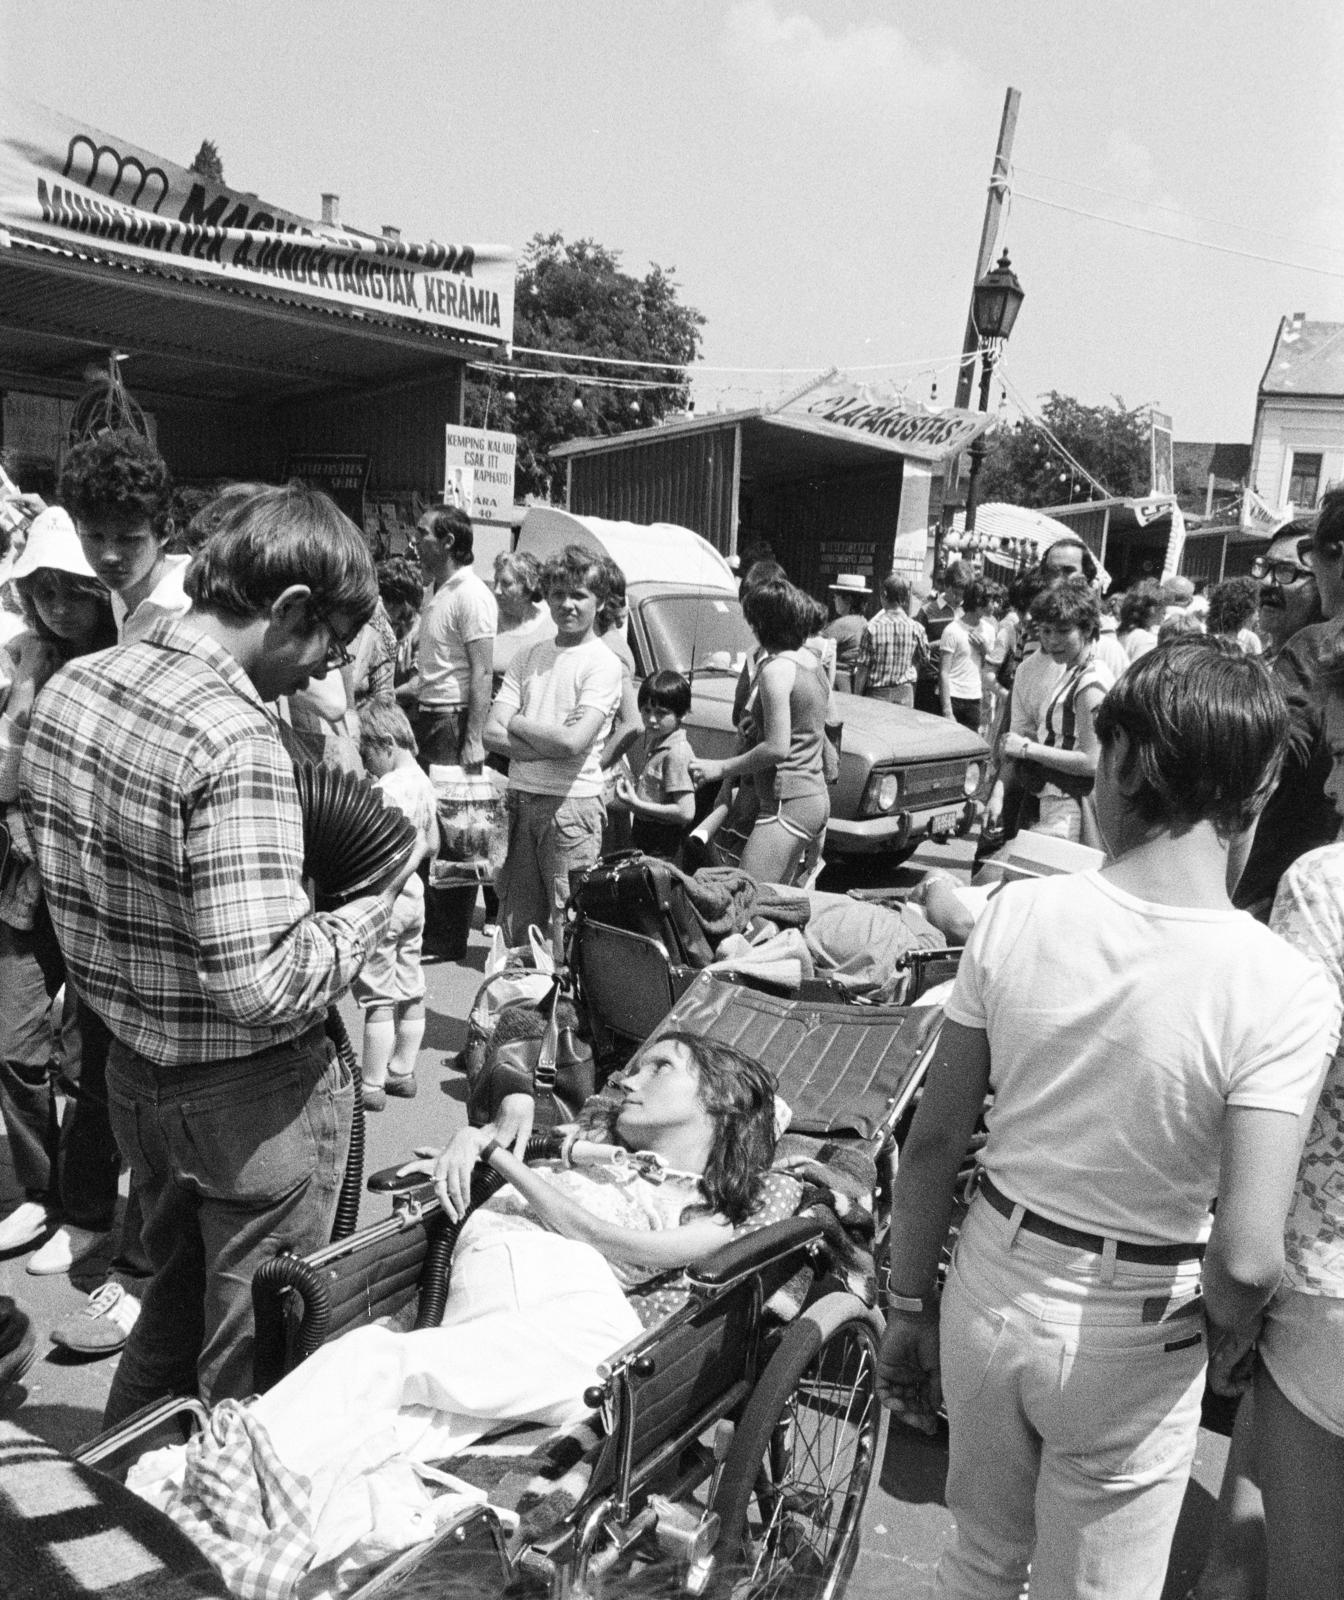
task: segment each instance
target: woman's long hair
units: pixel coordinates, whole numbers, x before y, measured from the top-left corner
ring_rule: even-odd
[[[730,1046],[691,1033],[673,1032],[659,1036],[658,1043],[677,1043],[687,1051],[697,1070],[700,1103],[713,1119],[715,1134],[709,1158],[701,1182],[710,1211],[721,1213],[736,1226],[746,1220],[757,1204],[763,1180],[773,1161],[776,1142],[775,1104],[776,1080],[767,1069]],[[620,1101],[606,1096],[589,1104],[580,1120],[582,1126],[615,1141]]]
[[[62,663],[84,654],[111,647],[117,643],[116,627],[109,591],[98,579],[65,572],[61,569],[39,569],[13,582],[25,619],[32,631],[54,648]],[[42,620],[33,596],[36,581],[43,570],[54,570],[75,591],[98,602],[98,611],[94,629],[87,639],[69,640],[56,635]]]

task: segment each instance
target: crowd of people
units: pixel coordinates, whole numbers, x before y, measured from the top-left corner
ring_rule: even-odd
[[[76,1351],[124,1350],[106,1408],[109,1425],[165,1393],[238,1400],[251,1391],[251,1275],[264,1257],[327,1242],[348,1149],[356,1089],[325,1028],[328,1007],[351,988],[361,1008],[364,1109],[413,1096],[425,1020],[426,875],[438,836],[432,766],[506,773],[507,842],[491,908],[508,945],[548,933],[559,961],[572,875],[624,844],[686,866],[729,862],[762,883],[804,883],[817,874],[838,766],[838,691],[944,715],[991,740],[980,854],[1027,828],[1097,849],[1103,867],[1003,891],[974,923],[896,1186],[883,1388],[891,1408],[922,1427],[946,1401],[956,1533],[938,1581],[952,1595],[1041,1595],[1156,1595],[1193,1453],[1206,1366],[1221,1390],[1244,1390],[1220,1533],[1200,1597],[1305,1596],[1335,1594],[1344,1553],[1344,1085],[1335,1055],[1344,978],[1344,778],[1344,491],[1328,491],[1312,524],[1278,535],[1252,571],[1199,595],[1181,578],[1105,597],[1087,545],[1063,538],[1006,590],[956,561],[917,612],[904,577],[886,576],[871,620],[865,579],[842,573],[828,614],[764,552],[741,574],[742,610],[758,645],[738,679],[733,755],[697,757],[684,731],[692,685],[676,671],[635,679],[620,568],[588,548],[500,555],[489,583],[476,571],[471,519],[451,505],[421,515],[410,555],[375,566],[362,535],[325,497],[300,485],[235,484],[186,507],[148,441],[112,433],[73,448],[8,571],[14,609],[1,613],[0,1107],[23,1200],[0,1223],[0,1253],[30,1251],[29,1272],[65,1272],[113,1229],[121,1163],[132,1173],[108,1279],[56,1337]],[[610,1138],[663,1152],[687,1181],[674,1212],[630,1229],[535,1188],[514,1159],[516,1126],[470,1130],[427,1166],[452,1212],[478,1159],[499,1167],[543,1224],[592,1249],[615,1271],[698,1260],[752,1206],[769,1156],[769,1087],[751,1065],[686,1038],[635,1065]],[[414,823],[415,847],[372,888],[320,911],[306,888],[296,760],[364,773]],[[993,1096],[978,1188],[939,1307],[936,1286],[957,1173],[987,1095]],[[581,1348],[619,1342],[625,1319],[603,1279]],[[715,1146],[743,1121],[762,1128],[732,1174]]]

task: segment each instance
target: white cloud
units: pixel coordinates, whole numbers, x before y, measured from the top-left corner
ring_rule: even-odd
[[[827,101],[839,110],[876,101],[894,112],[953,106],[970,92],[976,77],[968,62],[948,52],[937,59],[920,51],[894,24],[869,22],[830,28],[799,12],[785,12],[772,0],[737,0],[726,13],[725,50],[743,74],[743,82],[761,91]]]

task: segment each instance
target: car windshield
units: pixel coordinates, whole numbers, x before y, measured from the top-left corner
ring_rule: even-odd
[[[679,595],[660,595],[641,602],[638,609],[656,663],[682,673],[737,675],[749,654],[756,650],[755,638],[745,620],[739,602],[735,596],[702,592]]]

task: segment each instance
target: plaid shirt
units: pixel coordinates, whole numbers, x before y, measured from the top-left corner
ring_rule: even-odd
[[[39,699],[25,745],[20,780],[45,892],[62,951],[79,991],[128,1048],[163,1066],[245,1058],[305,1032],[348,986],[387,925],[391,909],[383,900],[360,899],[333,913],[313,914],[302,884],[303,826],[292,763],[256,690],[236,660],[187,617],[157,622],[142,640],[73,661],[52,679]]]
[[[859,649],[859,664],[869,669],[868,689],[895,687],[916,682],[916,662],[927,659],[929,652],[928,640],[922,625],[908,616],[903,609],[893,612],[884,608],[867,625]]]

